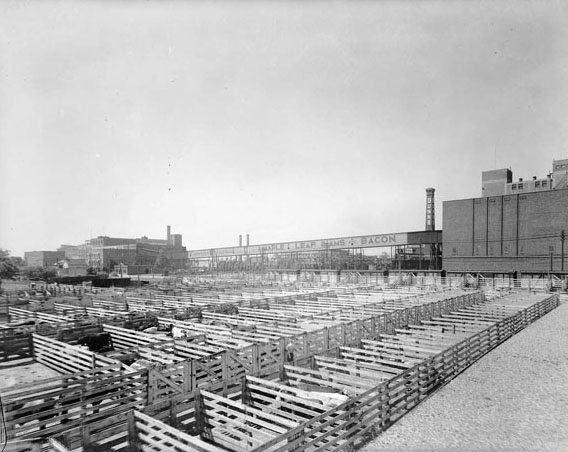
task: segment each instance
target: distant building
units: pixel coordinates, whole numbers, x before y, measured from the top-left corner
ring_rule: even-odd
[[[568,262],[563,245],[562,232],[568,233],[568,159],[553,161],[553,171],[545,178],[534,178],[529,181],[512,182],[512,172],[506,169],[484,172],[482,176],[483,194],[481,198],[448,201],[444,202],[443,229],[444,242],[443,251],[443,268],[452,272],[542,273],[549,272],[555,273],[568,272]]]
[[[87,270],[87,265],[83,259],[77,259],[65,258],[56,264],[58,276],[81,276],[86,274]]]
[[[44,268],[51,267],[58,263],[58,261],[65,259],[65,251],[32,251],[30,252],[25,252],[24,255],[25,260],[28,267],[40,267]]]
[[[61,275],[72,276],[86,273],[89,267],[97,271],[111,272],[115,266],[123,264],[127,267],[130,274],[170,271],[185,268],[188,260],[186,248],[182,246],[182,234],[171,234],[171,228],[168,226],[166,239],[154,239],[144,236],[140,238],[121,238],[102,236],[90,239],[79,245],[61,245],[57,251],[42,251],[26,252],[25,257],[28,266],[38,266],[47,267],[57,265]]]
[[[154,239],[144,236],[140,238],[117,238],[105,236],[100,236],[89,240],[72,251],[75,255],[84,256],[87,266],[99,271],[111,271],[116,265],[123,264],[127,266],[130,274],[134,274],[176,270],[185,268],[187,261],[187,250],[182,245],[182,234],[171,234],[171,227],[167,226],[167,239]]]

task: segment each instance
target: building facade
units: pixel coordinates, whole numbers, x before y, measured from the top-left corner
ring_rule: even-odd
[[[527,183],[521,180],[513,183],[511,170],[499,170],[483,173],[482,180],[484,197],[444,202],[443,233],[444,237],[443,258],[443,269],[452,272],[531,273],[535,274],[568,272],[568,262],[564,243],[568,225],[568,185],[567,181],[568,159],[553,162],[553,172],[545,178],[534,178]]]
[[[85,274],[88,269],[100,272],[110,272],[117,265],[123,264],[128,266],[129,274],[171,271],[185,269],[188,261],[187,250],[182,244],[182,234],[171,234],[171,229],[168,225],[166,239],[155,239],[144,236],[140,238],[121,238],[102,236],[90,239],[79,245],[61,245],[57,251],[34,251],[25,253],[26,265],[30,267],[57,267],[62,275],[76,275]]]
[[[155,239],[144,236],[140,238],[117,238],[102,236],[88,240],[84,244],[77,247],[81,250],[73,253],[85,256],[86,265],[98,271],[110,272],[117,265],[123,264],[128,266],[128,274],[150,273],[176,270],[185,268],[187,261],[187,250],[182,244],[182,236],[178,234],[171,234],[171,227],[167,226],[167,239]]]
[[[65,258],[65,252],[61,251],[32,251],[30,252],[25,252],[24,255],[25,260],[28,267],[41,267],[43,268],[52,267]]]

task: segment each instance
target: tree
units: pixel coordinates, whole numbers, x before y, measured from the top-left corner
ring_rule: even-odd
[[[18,268],[22,267],[26,267],[26,263],[24,259],[22,257],[16,256],[12,256],[11,258],[14,265],[18,267]]]
[[[91,266],[89,266],[88,268],[87,266],[86,273],[88,275],[96,275],[97,273],[97,269],[95,267]]]
[[[29,267],[24,271],[24,275],[30,280],[35,281],[39,280],[46,281],[57,276],[57,269],[38,267]]]
[[[0,249],[0,279],[10,279],[17,275],[19,271],[12,257],[10,257],[10,251],[6,250]]]

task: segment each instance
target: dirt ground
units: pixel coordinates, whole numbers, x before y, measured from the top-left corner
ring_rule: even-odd
[[[560,306],[499,346],[405,416],[388,430],[357,452],[468,452],[472,451],[535,452],[568,452],[568,327],[568,296],[563,296]]]
[[[28,360],[20,360],[18,361],[14,361],[0,365],[0,390],[4,389],[11,386],[28,383],[59,376],[60,374],[49,368],[39,363]]]

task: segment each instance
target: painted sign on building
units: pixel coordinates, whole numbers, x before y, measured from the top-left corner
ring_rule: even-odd
[[[377,247],[384,246],[394,246],[407,244],[408,240],[408,233],[396,233],[394,234],[385,234],[358,236],[330,239],[321,239],[308,241],[286,242],[256,245],[199,250],[188,251],[188,257],[192,259],[233,256],[254,255],[278,253],[288,253],[331,250],[334,249],[343,249]]]

